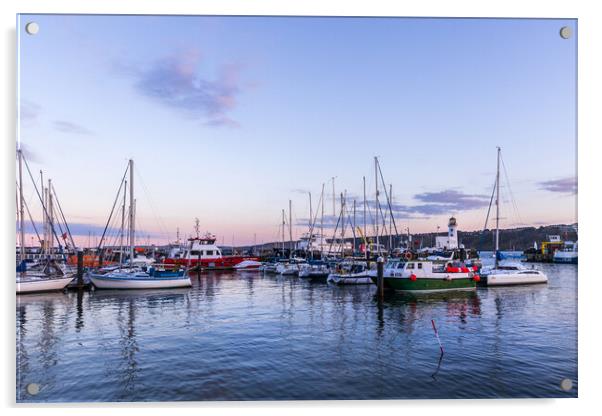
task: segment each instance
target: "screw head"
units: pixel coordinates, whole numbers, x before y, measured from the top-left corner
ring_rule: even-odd
[[[570,391],[573,387],[573,383],[571,379],[566,378],[562,380],[560,385],[562,390],[566,391]]]
[[[572,29],[568,26],[565,26],[560,29],[560,36],[564,39],[568,39],[571,37],[572,33]]]
[[[39,31],[39,25],[35,22],[30,22],[26,24],[25,28],[26,32],[30,35],[36,35]]]
[[[39,393],[40,389],[40,388],[39,384],[35,383],[29,383],[26,387],[27,393],[31,395],[36,395]]]

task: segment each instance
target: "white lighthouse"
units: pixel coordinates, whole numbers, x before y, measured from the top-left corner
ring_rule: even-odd
[[[458,249],[457,223],[455,217],[450,217],[448,224],[448,236],[436,236],[436,248],[438,249],[449,250]]]

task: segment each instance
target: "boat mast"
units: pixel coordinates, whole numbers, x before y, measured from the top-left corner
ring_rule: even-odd
[[[323,245],[324,225],[323,220],[324,222],[324,192],[325,184],[323,183],[321,195],[321,213],[320,234],[320,254],[322,258]]]
[[[335,183],[335,177],[332,177],[332,191],[333,209],[333,220],[336,216],[336,205],[335,207],[336,202]]]
[[[340,194],[341,206],[341,256],[344,257],[344,253],[345,241],[344,237],[345,225],[345,211],[344,213],[345,207],[344,194],[342,193]]]
[[[119,262],[121,267],[123,263],[123,255],[124,245],[123,243],[124,239],[125,219],[126,201],[126,197],[127,193],[125,189],[127,189],[127,179],[125,182],[124,191],[123,197],[122,214],[121,222],[120,239],[120,251]]]
[[[48,249],[49,255],[52,255],[53,240],[54,240],[52,231],[54,226],[53,223],[54,219],[53,210],[53,201],[51,192],[50,192],[52,184],[51,179],[48,179],[47,197],[48,199],[48,218],[49,242]]]
[[[375,167],[375,185],[376,183],[375,192],[375,220],[376,242],[376,248],[379,254],[380,253],[379,240],[379,229],[378,224],[379,220],[378,216],[379,210],[379,202],[378,179],[378,160],[376,156],[374,157]]]
[[[356,226],[356,201],[354,198],[353,203],[353,251],[354,255],[356,251],[356,236],[355,232]]]
[[[134,162],[131,158],[129,161],[130,181],[130,200],[129,223],[129,237],[130,249],[129,247],[130,255],[130,265],[132,265],[134,260],[135,230],[134,226],[135,226],[134,200],[134,175],[133,171],[134,167]]]
[[[392,233],[392,220],[393,216],[392,209],[392,184],[390,184],[389,197],[389,203],[390,213],[391,215],[389,219],[389,252],[392,252],[393,248]]]
[[[284,256],[285,248],[285,211],[286,210],[282,209],[282,249],[282,253]]]
[[[292,258],[292,254],[293,252],[292,250],[293,246],[292,227],[292,200],[289,200],[289,237],[290,241],[289,250],[289,257]]]
[[[20,259],[22,263],[25,259],[25,247],[24,224],[24,202],[23,195],[22,172],[22,153],[20,147],[17,152],[18,152],[19,182],[19,209],[20,213],[19,217],[20,225]]]
[[[363,178],[363,220],[364,236],[363,236],[366,241],[367,238],[366,217],[367,210],[366,191],[366,179],[364,175]],[[365,247],[365,251],[367,251],[369,247]]]
[[[495,267],[497,268],[499,262],[498,258],[499,244],[499,201],[500,179],[500,158],[501,148],[497,146],[497,161],[496,184],[496,224],[495,247]]]

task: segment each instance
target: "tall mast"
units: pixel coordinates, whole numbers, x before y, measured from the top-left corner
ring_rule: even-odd
[[[313,218],[312,201],[311,192],[308,192],[309,196],[309,201],[310,223],[310,229],[314,228],[313,227]],[[310,234],[310,238],[311,240],[311,236]]]
[[[285,244],[285,211],[286,210],[282,209],[282,252],[284,256]]]
[[[19,209],[20,213],[19,217],[20,225],[20,260],[21,262],[25,260],[25,247],[24,224],[24,203],[23,194],[22,171],[22,153],[20,147],[18,150],[18,156],[19,178]]]
[[[323,245],[324,225],[324,192],[325,184],[323,183],[321,195],[321,213],[320,234],[320,254],[322,257]]]
[[[130,200],[129,223],[129,227],[130,259],[130,265],[132,265],[134,258],[135,233],[135,229],[134,192],[134,162],[131,158],[129,161],[130,185]]]
[[[378,179],[378,160],[376,156],[374,157],[375,177],[375,214],[376,212],[375,219],[376,242],[376,244],[377,250],[380,251],[379,244],[379,229],[378,225],[379,221],[378,215],[379,211],[379,202]]]
[[[363,223],[364,239],[368,239],[367,238],[366,217],[367,213],[366,188],[366,179],[364,175],[363,177]],[[369,249],[365,246],[365,250]]]
[[[48,218],[49,242],[48,249],[50,254],[52,254],[53,240],[54,240],[53,235],[53,231],[54,227],[53,223],[54,219],[53,208],[53,201],[51,191],[52,184],[51,179],[48,179],[48,187],[47,191],[48,205]]]
[[[498,267],[499,235],[499,200],[500,194],[499,196],[500,184],[500,158],[501,148],[497,146],[497,162],[496,185],[496,225],[495,248],[495,266]]]
[[[289,236],[290,240],[289,253],[289,257],[293,258],[292,257],[292,249],[293,245],[292,228],[292,200],[289,200]]]
[[[392,220],[393,216],[392,209],[392,184],[390,184],[389,197],[390,218],[389,219],[389,249],[390,253],[393,249],[392,232]]]
[[[120,241],[120,255],[119,257],[120,267],[123,263],[123,251],[124,247],[123,241],[124,243],[125,217],[126,203],[126,199],[127,191],[126,193],[127,185],[127,181],[126,179],[125,183],[123,195],[122,216],[121,220]]]
[[[332,177],[332,191],[333,209],[333,220],[336,216],[336,205],[335,207],[336,202],[335,183],[335,177]]]
[[[344,243],[345,219],[345,211],[344,213],[345,208],[344,195],[343,193],[340,194],[341,206],[341,255],[344,255]]]
[[[355,232],[356,226],[356,201],[354,198],[353,203],[353,253],[357,252],[356,251],[356,236]]]

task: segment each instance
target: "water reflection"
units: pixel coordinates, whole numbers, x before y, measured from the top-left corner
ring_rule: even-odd
[[[524,394],[549,397],[572,396],[577,392],[561,393],[556,378],[568,377],[576,379],[576,297],[571,295],[576,283],[575,269],[563,268],[551,273],[549,286],[437,293],[419,295],[388,292],[380,301],[373,286],[340,287],[306,282],[302,279],[246,273],[205,273],[193,280],[193,288],[166,290],[78,292],[20,296],[16,308],[18,401],[269,399],[348,399],[511,396]],[[22,393],[31,381],[44,385],[40,395],[32,397]],[[446,352],[442,357],[430,321],[435,319]]]

